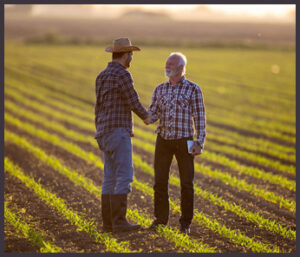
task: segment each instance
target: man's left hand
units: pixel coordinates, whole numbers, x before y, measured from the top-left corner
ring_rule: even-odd
[[[197,146],[198,145],[193,145],[191,149],[191,154],[194,156],[200,155],[202,152],[202,147],[199,145]],[[201,148],[200,154],[197,150],[197,148],[200,146]]]
[[[145,124],[148,125],[151,123],[152,117],[151,113],[149,112],[147,117],[144,121]]]

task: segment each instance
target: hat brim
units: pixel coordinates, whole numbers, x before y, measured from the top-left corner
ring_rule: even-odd
[[[113,46],[110,46],[106,48],[105,51],[108,52],[116,53],[121,52],[119,53],[123,52],[136,51],[140,51],[141,49],[139,47],[135,46],[131,46],[123,47],[119,49],[114,49]]]

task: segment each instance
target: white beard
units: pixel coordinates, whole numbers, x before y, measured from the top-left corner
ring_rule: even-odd
[[[169,78],[177,75],[179,71],[177,70],[173,70],[169,71],[165,70],[165,76],[169,77]]]

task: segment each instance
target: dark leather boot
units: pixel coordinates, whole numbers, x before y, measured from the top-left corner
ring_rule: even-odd
[[[111,212],[111,208],[110,195],[108,194],[102,194],[101,197],[101,204],[102,208],[101,209],[103,225],[103,231],[106,232],[112,232],[112,225]]]
[[[140,225],[132,224],[128,223],[127,218],[126,220],[127,204],[127,194],[112,194],[111,197],[111,201],[112,221],[112,226],[113,232],[129,231],[136,230],[140,229],[142,227]]]

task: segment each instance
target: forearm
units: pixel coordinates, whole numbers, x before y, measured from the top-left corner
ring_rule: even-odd
[[[193,111],[193,115],[196,131],[197,136],[197,140],[200,144],[202,148],[204,147],[204,143],[206,136],[206,115],[203,97],[201,90],[198,86],[196,88],[192,101]]]
[[[143,120],[147,119],[148,114],[147,110],[143,107],[139,100],[139,97],[133,85],[133,81],[130,74],[126,73],[125,75],[120,77],[120,84],[122,92],[122,97],[124,100],[128,105],[131,111],[138,115],[137,116]]]
[[[151,115],[151,121],[150,122],[151,124],[156,122],[159,118],[158,114],[156,114],[156,113],[151,111],[150,109],[149,112]]]
[[[156,122],[159,118],[159,113],[158,102],[157,98],[158,100],[156,93],[156,89],[153,93],[153,94],[150,106],[149,105],[148,111],[151,115],[151,119],[150,123],[152,123]]]
[[[206,137],[206,125],[205,114],[203,113],[202,115],[198,115],[198,116],[194,118],[195,125],[196,131],[197,140],[200,144],[202,148],[204,148],[204,144]]]
[[[204,149],[204,144],[206,136],[206,132],[204,131],[203,131],[198,134],[197,132],[197,140],[200,144],[202,149],[203,147]]]
[[[131,108],[132,111],[137,114],[137,116],[143,120],[145,120],[147,118],[148,114],[147,110],[143,107],[141,103],[137,100],[137,101],[132,103]]]

